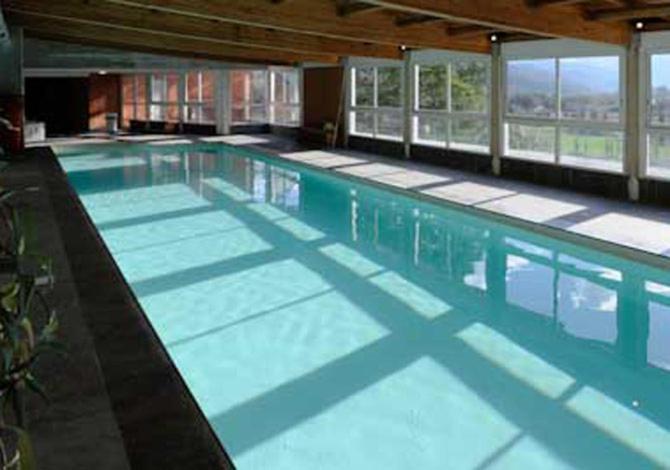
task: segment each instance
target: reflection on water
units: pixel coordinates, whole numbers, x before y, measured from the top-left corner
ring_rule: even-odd
[[[239,468],[463,468],[670,467],[670,273],[490,221],[361,185],[283,166],[227,150],[180,151],[155,149],[62,158],[63,166],[110,249],[198,401]]]

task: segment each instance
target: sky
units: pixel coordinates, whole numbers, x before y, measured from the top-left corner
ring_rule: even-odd
[[[567,95],[614,93],[618,92],[620,79],[618,58],[614,57],[597,57],[593,58],[581,58],[561,59],[560,66],[561,66],[562,94]],[[555,59],[534,60],[510,61],[508,71],[508,81],[512,92],[528,91],[553,93],[555,84]]]
[[[652,75],[653,87],[655,88],[664,86],[670,89],[670,54],[664,54],[662,55],[654,55],[652,59]]]

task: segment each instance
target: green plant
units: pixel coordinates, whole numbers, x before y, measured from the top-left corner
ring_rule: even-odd
[[[53,284],[51,264],[49,260],[26,251],[27,241],[20,212],[10,202],[11,198],[25,191],[0,190],[0,428],[8,432],[6,436],[15,436],[13,450],[20,455],[19,469],[34,468],[29,436],[26,431],[25,395],[29,392],[34,392],[48,400],[46,392],[35,375],[35,366],[39,358],[48,351],[63,351],[56,338],[58,322],[55,310],[51,309],[44,294]],[[0,446],[3,466],[13,454],[7,452],[5,439],[0,436]],[[8,426],[11,421],[16,427]]]
[[[0,353],[2,357],[0,364],[0,397],[4,409],[11,405],[18,426],[24,428],[26,424],[23,392],[30,389],[46,399],[46,394],[33,373],[34,364],[43,353],[57,345],[55,335],[59,324],[54,310],[50,310],[40,291],[36,288],[35,277],[18,275],[16,279],[0,288]],[[46,320],[41,328],[37,329],[33,318],[35,310],[34,305],[38,298],[45,315]]]

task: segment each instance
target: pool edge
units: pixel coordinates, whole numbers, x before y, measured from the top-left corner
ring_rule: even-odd
[[[480,217],[520,229],[533,232],[565,242],[583,246],[587,248],[599,251],[634,262],[646,264],[659,269],[670,270],[670,257],[641,249],[588,235],[570,231],[538,222],[529,221],[516,217],[499,213],[477,206],[473,206],[439,198],[423,192],[396,186],[355,175],[338,172],[332,169],[311,165],[307,162],[287,158],[282,156],[280,152],[276,152],[263,147],[254,145],[238,146],[230,144],[218,144],[231,149],[259,153],[266,158],[313,171],[317,173],[385,190],[434,205],[463,212],[476,217]]]

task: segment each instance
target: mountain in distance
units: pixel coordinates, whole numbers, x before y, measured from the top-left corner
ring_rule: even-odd
[[[564,60],[561,65],[561,93],[565,96],[594,95],[618,93],[619,84],[619,70],[617,61],[595,58],[586,60]],[[544,60],[540,61],[513,61],[508,63],[508,81],[510,94],[526,94],[547,93],[553,91],[555,70],[553,60]]]

